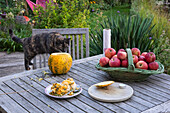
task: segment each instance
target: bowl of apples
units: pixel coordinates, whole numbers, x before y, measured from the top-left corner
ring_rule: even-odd
[[[100,58],[99,62],[96,66],[97,69],[100,70],[107,72],[115,81],[142,81],[144,80],[151,75],[163,73],[164,71],[164,67],[160,62],[156,60],[156,55],[152,52],[144,52],[141,54],[140,50],[137,48],[131,48],[133,49],[127,48],[126,50],[122,49],[121,49],[116,53],[115,49],[111,48],[107,48],[105,51],[105,56],[101,58]]]

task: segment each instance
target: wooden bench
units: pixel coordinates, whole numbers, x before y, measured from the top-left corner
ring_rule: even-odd
[[[70,38],[73,40],[70,40],[69,44],[68,53],[72,56],[73,60],[80,59],[82,59],[84,57],[89,57],[89,28],[61,28],[59,29],[33,29],[32,31],[32,35],[34,35],[42,33],[57,32],[61,34],[66,38]],[[33,60],[33,69],[36,69],[37,67],[37,62],[36,57],[39,56],[39,65],[40,69],[42,67],[46,67],[47,65],[47,60],[49,56],[48,54],[44,54],[42,55],[37,55]],[[86,38],[83,38],[84,37]]]

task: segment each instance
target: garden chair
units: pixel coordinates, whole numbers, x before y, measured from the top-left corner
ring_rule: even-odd
[[[59,29],[33,29],[32,31],[32,35],[34,35],[42,33],[57,32],[61,34],[66,38],[71,38],[70,42],[69,43],[68,53],[72,56],[73,60],[80,59],[84,57],[89,57],[89,28],[61,28]],[[39,65],[40,69],[42,67],[46,67],[47,65],[49,54],[44,54],[42,55],[37,55],[33,60],[33,69],[36,69],[37,67],[37,65],[36,65],[38,61],[37,62],[36,57],[40,56],[39,57]]]

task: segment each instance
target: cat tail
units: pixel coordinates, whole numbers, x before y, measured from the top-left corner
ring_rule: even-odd
[[[16,43],[21,43],[22,45],[22,40],[18,37],[13,34],[13,30],[11,29],[9,29],[9,34],[13,41],[18,42]]]

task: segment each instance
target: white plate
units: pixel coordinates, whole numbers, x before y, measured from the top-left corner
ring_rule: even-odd
[[[69,98],[79,95],[82,91],[82,89],[80,85],[76,84],[78,89],[79,88],[80,88],[78,92],[74,93],[73,95],[69,95],[57,96],[52,95],[49,93],[53,91],[51,89],[52,85],[47,86],[45,90],[45,93],[49,96],[55,98],[63,99],[68,98]]]

